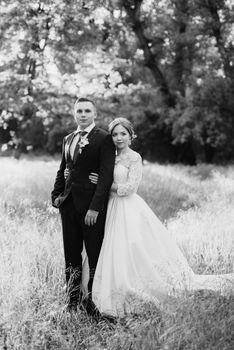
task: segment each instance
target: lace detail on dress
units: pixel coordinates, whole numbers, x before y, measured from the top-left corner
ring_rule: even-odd
[[[116,166],[121,165],[128,169],[127,178],[125,182],[123,183],[116,183],[118,184],[117,195],[120,196],[127,196],[137,192],[142,176],[142,160],[140,154],[137,153],[133,151],[132,151],[127,154],[125,158],[116,159]]]

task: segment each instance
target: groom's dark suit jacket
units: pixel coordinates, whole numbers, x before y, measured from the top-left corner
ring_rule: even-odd
[[[113,172],[115,155],[113,142],[110,135],[102,129],[95,126],[88,135],[89,144],[84,147],[81,154],[79,153],[78,148],[75,149],[74,158],[73,160],[71,159],[69,149],[75,134],[74,132],[65,137],[63,141],[62,159],[59,170],[58,170],[52,194],[52,203],[54,206],[54,201],[58,196],[59,200],[58,208],[61,206],[68,196],[71,193],[76,210],[81,213],[85,213],[89,209],[95,210],[99,212],[105,208],[108,198],[109,191],[113,180]],[[99,180],[97,185],[90,183],[89,176],[91,172],[99,173]],[[64,172],[65,168],[70,168],[70,173],[66,181],[64,178]]]

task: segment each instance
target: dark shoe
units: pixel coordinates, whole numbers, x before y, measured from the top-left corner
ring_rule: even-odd
[[[69,302],[66,306],[66,310],[69,312],[77,312],[77,302],[76,302],[72,301],[74,302]]]
[[[83,300],[82,304],[84,308],[88,315],[94,318],[94,319],[98,321],[101,317],[101,315],[98,309],[94,303],[90,298],[87,298]]]
[[[67,295],[67,304],[66,309],[69,311],[77,311],[78,307],[81,311],[83,311],[82,302],[82,294],[80,291],[79,293],[73,294],[71,293]]]
[[[78,306],[80,306],[83,296],[82,292],[81,292],[79,287],[77,287],[72,290],[68,290],[68,287],[67,290],[66,301],[67,305],[67,309],[69,310],[76,311]]]
[[[100,320],[100,321],[104,321],[111,324],[115,324],[116,326],[117,322],[117,318],[113,316],[105,314],[102,314]]]

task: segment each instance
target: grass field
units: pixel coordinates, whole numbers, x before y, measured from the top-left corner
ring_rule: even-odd
[[[109,349],[113,350],[128,349],[146,350],[153,349],[210,349],[225,350],[234,348],[234,292],[228,296],[222,296],[213,292],[186,294],[177,299],[168,298],[161,312],[161,319],[155,305],[149,304],[143,305],[142,312],[138,317],[131,315],[118,321],[117,325],[110,327],[105,321],[97,324],[82,313],[70,314],[64,311],[65,298],[63,270],[64,266],[61,228],[59,214],[50,204],[50,195],[58,165],[58,161],[44,158],[18,160],[0,157],[1,176],[0,182],[0,349],[6,350],[11,349],[59,349],[63,350],[80,349]],[[139,192],[168,228],[177,241],[196,273],[224,273],[233,271],[234,251],[234,166],[218,167],[202,165],[195,167],[172,165],[145,164],[143,180]]]

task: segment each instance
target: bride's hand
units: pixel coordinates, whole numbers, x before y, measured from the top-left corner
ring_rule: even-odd
[[[117,183],[113,182],[111,186],[110,191],[113,192],[117,193],[118,185]]]
[[[92,172],[91,174],[90,172],[89,178],[91,182],[91,183],[96,184],[97,184],[99,177],[100,176],[96,173]]]

